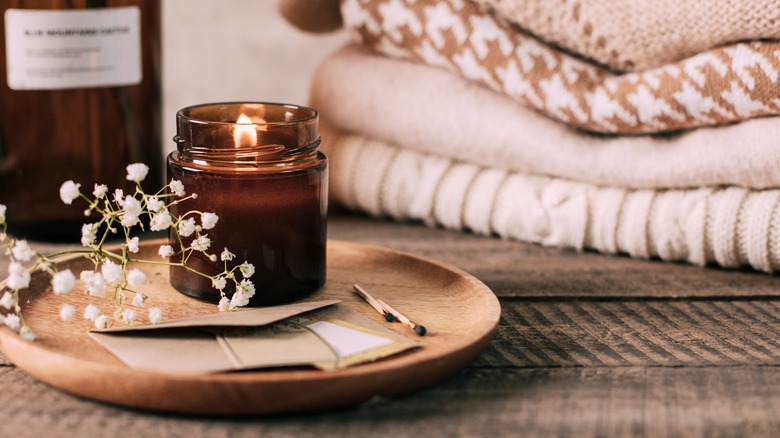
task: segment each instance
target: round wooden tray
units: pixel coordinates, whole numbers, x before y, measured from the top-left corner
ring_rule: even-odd
[[[490,340],[500,318],[500,307],[497,299],[487,286],[465,272],[438,262],[382,248],[338,241],[328,241],[328,277],[326,286],[305,300],[336,298],[372,319],[385,323],[382,317],[350,290],[356,282],[429,330],[426,336],[418,337],[406,326],[396,323],[387,325],[398,333],[414,338],[423,347],[382,360],[329,372],[312,369],[281,369],[213,374],[179,375],[130,369],[87,335],[91,322],[82,319],[80,314],[87,303],[93,302],[107,313],[111,313],[111,304],[76,292],[56,297],[50,290],[48,275],[36,271],[29,289],[22,294],[24,318],[38,337],[34,342],[27,342],[5,327],[0,328],[0,348],[13,363],[37,379],[73,394],[109,403],[148,410],[198,414],[263,414],[331,409],[358,404],[374,396],[394,397],[427,387],[447,379],[475,359]],[[177,292],[169,285],[167,267],[146,264],[141,266],[150,280],[141,289],[149,298],[147,306],[160,306],[166,319],[216,312],[216,305],[198,301]],[[66,302],[76,305],[77,317],[66,323],[58,320],[59,307]],[[79,257],[58,263],[76,272],[91,268],[91,262]],[[142,246],[140,257],[154,260],[161,241],[147,241]]]

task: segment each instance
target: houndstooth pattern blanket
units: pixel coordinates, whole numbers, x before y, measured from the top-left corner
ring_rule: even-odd
[[[548,46],[470,0],[342,0],[342,14],[345,25],[352,33],[356,41],[384,54],[442,67],[487,86],[549,116],[576,127],[594,132],[632,134],[661,132],[731,123],[756,117],[780,114],[780,43],[767,41],[734,44],[713,49],[675,63],[642,72],[617,74]]]

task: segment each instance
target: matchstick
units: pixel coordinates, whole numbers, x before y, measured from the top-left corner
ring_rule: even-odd
[[[405,316],[389,305],[380,299],[377,299],[378,303],[383,307],[389,311],[397,320],[413,329],[414,332],[420,336],[424,336],[427,331],[425,327],[421,325],[415,323],[410,320]]]
[[[395,320],[394,316],[389,310],[385,308],[373,297],[367,292],[358,285],[354,283],[353,288],[356,294],[360,296],[389,322],[394,322]]]

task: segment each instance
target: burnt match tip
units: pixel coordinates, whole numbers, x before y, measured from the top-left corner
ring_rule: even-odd
[[[426,328],[424,326],[416,324],[413,329],[417,335],[418,334],[420,336],[424,336],[427,332]]]

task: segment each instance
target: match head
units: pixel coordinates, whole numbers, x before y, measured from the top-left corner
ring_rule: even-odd
[[[426,328],[425,327],[421,325],[415,324],[415,326],[413,328],[414,332],[420,336],[424,336],[427,332]]]
[[[393,322],[395,321],[395,317],[389,312],[385,312],[384,315],[385,320],[388,322]]]

